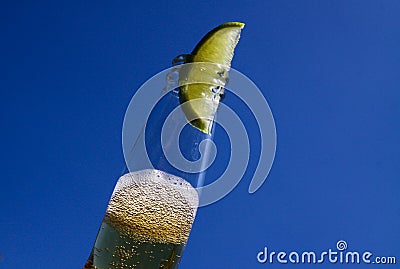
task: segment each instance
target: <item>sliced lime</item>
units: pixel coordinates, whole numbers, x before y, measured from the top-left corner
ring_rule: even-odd
[[[181,105],[187,119],[192,125],[206,134],[210,134],[214,119],[224,87],[225,83],[224,77],[229,70],[234,53],[234,50],[239,40],[241,31],[245,23],[237,22],[229,22],[216,27],[204,36],[194,49],[186,61],[188,63],[193,63],[188,69],[180,75],[179,85],[181,85],[179,93],[179,98]]]

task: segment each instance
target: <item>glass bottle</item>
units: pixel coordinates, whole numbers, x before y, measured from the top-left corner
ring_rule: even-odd
[[[200,131],[188,123],[185,115],[179,107],[179,82],[184,76],[185,72],[181,64],[185,63],[188,55],[180,55],[173,60],[174,67],[167,73],[163,96],[153,108],[143,130],[130,148],[123,151],[130,151],[125,154],[127,167],[129,172],[119,178],[112,195],[90,256],[83,268],[96,268],[100,269],[117,268],[177,268],[187,241],[195,217],[199,199],[195,188],[203,184],[206,168],[211,164],[215,157],[215,148],[213,151],[212,132],[208,134]],[[223,76],[217,76],[221,84],[225,84],[227,78]],[[215,81],[215,70],[206,75]],[[130,118],[125,116],[125,124],[133,123],[126,120]],[[128,107],[127,114],[131,113]]]

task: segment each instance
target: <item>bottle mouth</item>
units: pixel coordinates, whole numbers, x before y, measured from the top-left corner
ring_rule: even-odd
[[[171,70],[167,75],[167,85],[171,85],[172,87],[177,88],[184,85],[197,83],[202,84],[207,84],[211,85],[215,87],[224,88],[229,81],[229,73],[230,67],[221,64],[215,63],[205,58],[203,59],[200,58],[200,61],[192,62],[193,56],[192,54],[181,54],[172,59],[172,64],[173,68]]]

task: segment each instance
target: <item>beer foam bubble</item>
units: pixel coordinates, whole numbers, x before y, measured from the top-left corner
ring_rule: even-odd
[[[134,172],[123,175],[118,181],[111,198],[105,216],[105,221],[108,223],[122,235],[144,242],[183,244],[187,241],[195,216],[198,204],[198,196],[197,192],[188,182],[183,179],[159,170],[148,169],[140,171]]]

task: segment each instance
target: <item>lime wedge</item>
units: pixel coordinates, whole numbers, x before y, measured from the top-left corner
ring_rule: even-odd
[[[192,126],[207,134],[210,134],[214,119],[219,103],[220,99],[223,94],[227,76],[231,63],[234,54],[234,50],[239,40],[241,31],[244,27],[244,23],[238,22],[227,22],[215,28],[205,35],[186,59],[186,63],[192,63],[186,71],[180,74],[179,85],[180,85],[179,98],[182,109],[187,119]]]

